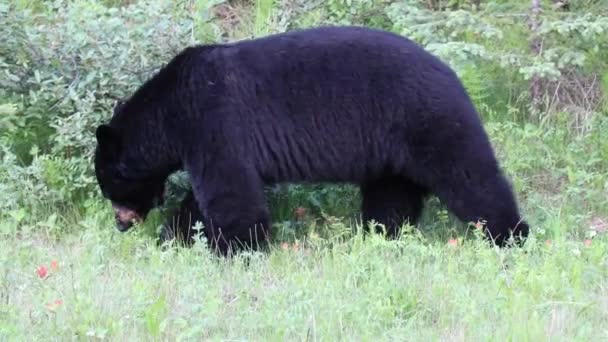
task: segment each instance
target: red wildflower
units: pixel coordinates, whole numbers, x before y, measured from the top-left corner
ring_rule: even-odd
[[[53,311],[60,307],[63,303],[64,302],[60,299],[56,299],[53,303],[47,303],[45,306],[47,309]]]
[[[48,275],[48,269],[44,266],[39,266],[37,270],[37,275],[38,273],[39,278],[43,279],[47,277]]]
[[[58,261],[54,259],[54,260],[51,261],[50,266],[51,270],[56,271],[58,270]]]
[[[456,239],[449,239],[448,241],[448,245],[455,247],[458,245],[458,240]]]

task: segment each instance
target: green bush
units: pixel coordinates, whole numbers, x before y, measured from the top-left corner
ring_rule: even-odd
[[[38,165],[40,180],[49,190],[58,191],[64,201],[74,200],[85,191],[95,190],[91,161],[94,142],[93,127],[109,118],[114,101],[129,94],[164,63],[185,46],[194,43],[193,36],[194,19],[186,7],[179,7],[163,1],[138,2],[124,7],[106,7],[94,1],[82,1],[68,2],[56,1],[45,5],[43,11],[19,10],[12,6],[0,7],[3,18],[0,34],[8,39],[1,45],[0,58],[2,92],[0,98],[7,99],[2,108],[9,112],[1,122],[4,151],[15,155],[4,162],[14,163],[6,168],[32,167]],[[38,157],[36,164],[30,151],[36,148]]]

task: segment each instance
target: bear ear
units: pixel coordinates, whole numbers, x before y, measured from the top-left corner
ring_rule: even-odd
[[[121,98],[116,101],[113,108],[113,115],[115,115],[122,110],[126,102],[126,100]]]
[[[103,144],[112,140],[114,140],[114,135],[115,135],[113,130],[109,125],[105,124],[102,124],[96,128],[96,137],[99,144]]]
[[[115,156],[118,152],[120,145],[120,139],[118,135],[113,128],[106,124],[102,124],[96,128],[96,136],[100,151],[101,151],[104,156],[109,157]]]

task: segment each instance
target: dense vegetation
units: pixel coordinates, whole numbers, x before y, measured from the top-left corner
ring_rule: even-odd
[[[608,0],[487,0],[202,0],[194,1],[80,0],[66,1],[14,0],[0,3],[0,256],[0,339],[17,340],[42,338],[115,339],[231,338],[246,339],[373,339],[544,339],[553,338],[606,339],[608,315],[608,168]],[[358,233],[358,193],[353,187],[329,185],[283,185],[268,189],[275,225],[275,249],[271,253],[244,255],[231,261],[217,260],[203,247],[159,249],[154,242],[160,225],[190,185],[182,173],[170,178],[170,200],[142,226],[125,235],[113,229],[112,212],[97,190],[91,163],[96,125],[109,118],[114,101],[129,94],[184,46],[198,43],[231,41],[322,24],[356,24],[386,29],[412,38],[449,63],[457,71],[478,107],[505,170],[512,181],[533,234],[524,249],[502,250],[488,248],[469,225],[457,221],[432,197],[422,222],[399,241],[385,241],[380,235],[363,241]]]

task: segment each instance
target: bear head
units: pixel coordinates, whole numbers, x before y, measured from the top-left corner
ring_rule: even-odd
[[[97,144],[94,157],[94,165],[97,181],[103,196],[111,201],[114,210],[118,230],[125,232],[135,223],[143,222],[150,210],[163,202],[165,177],[157,175],[151,175],[139,172],[136,168],[137,164],[130,156],[129,146],[125,146],[119,130],[107,124],[98,125],[96,132]],[[121,106],[120,102],[115,108],[115,112]]]

